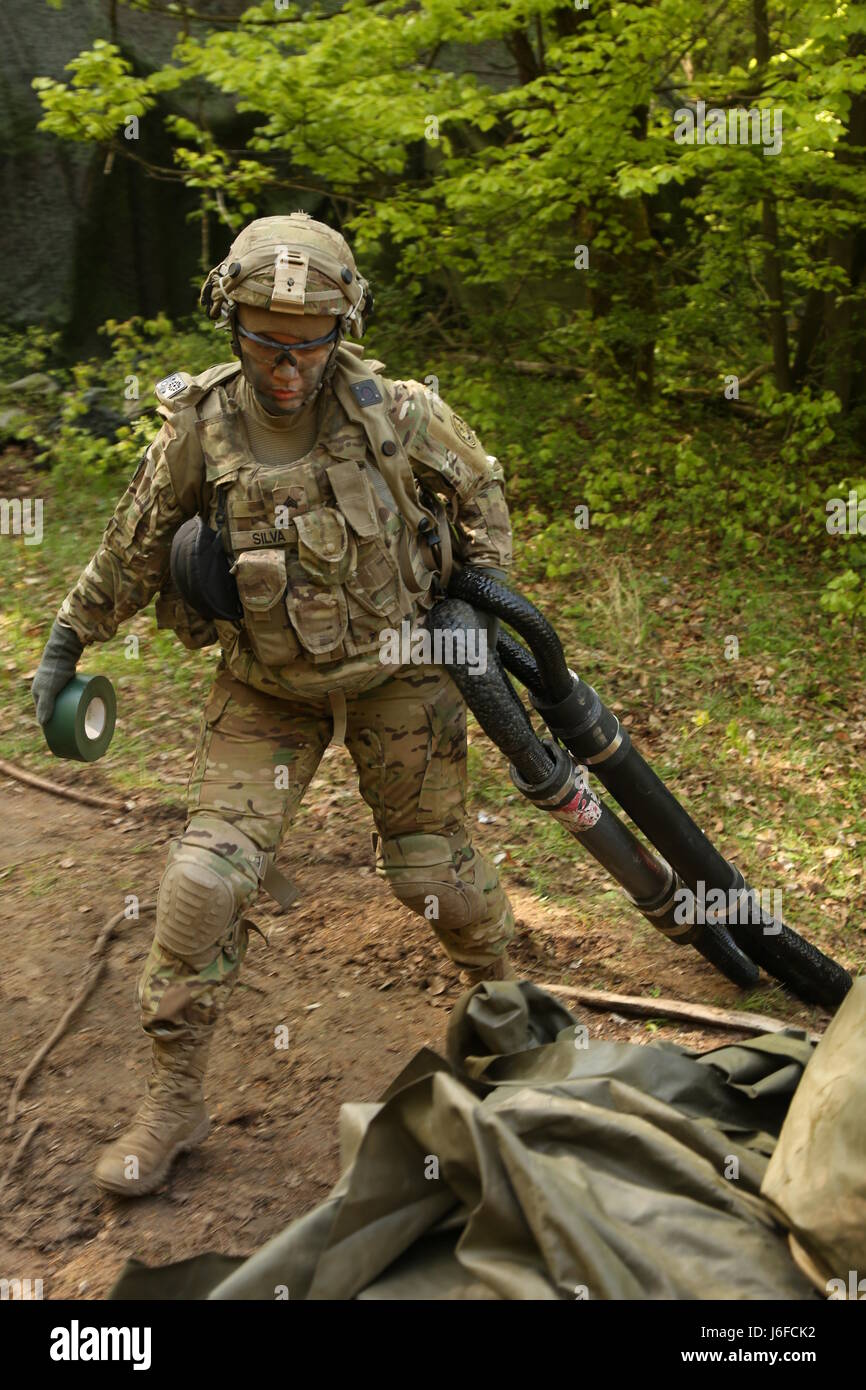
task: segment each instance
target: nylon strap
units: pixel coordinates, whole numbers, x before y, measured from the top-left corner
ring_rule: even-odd
[[[347,706],[345,693],[341,690],[332,690],[328,691],[333,717],[333,729],[332,740],[335,744],[345,746],[345,736],[347,724]]]
[[[311,291],[300,304],[315,302],[317,298],[331,297],[336,289],[355,308],[362,297],[362,288],[357,274],[347,284],[342,278],[344,262],[324,249],[289,240],[278,244],[286,247],[290,253],[296,253],[306,260],[303,281],[305,287],[309,267],[314,268],[334,283],[334,290]],[[276,268],[273,248],[269,247],[241,260],[242,274],[236,282],[271,297],[273,287],[266,281],[257,278],[260,272],[268,272]]]
[[[279,871],[271,859],[267,865],[261,880],[261,886],[284,910],[300,898],[300,892],[291,880]]]
[[[374,454],[376,466],[384,478],[401,514],[416,534],[423,519],[433,520],[429,512],[420,506],[415,488],[414,477],[408,457],[388,418],[384,405],[362,407],[351,390],[350,385],[371,378],[370,364],[360,362],[354,353],[343,351],[345,345],[341,344],[338,351],[339,363],[333,379],[334,392],[350,419],[362,425]],[[383,453],[382,445],[389,441],[394,445],[394,453]]]
[[[352,384],[371,379],[372,363],[362,362],[355,348],[342,344],[338,350],[338,369],[333,378],[334,391],[349,418],[361,424],[374,454],[376,466],[401,515],[417,537],[428,568],[439,576],[442,587],[446,587],[452,570],[452,551],[451,536],[444,507],[437,500],[431,507],[422,507],[419,502],[410,461],[389,420],[383,402],[371,407],[362,407],[350,388]],[[434,524],[439,534],[439,558],[434,552],[421,529],[422,523]],[[393,454],[384,453],[382,447],[389,440],[395,447]]]

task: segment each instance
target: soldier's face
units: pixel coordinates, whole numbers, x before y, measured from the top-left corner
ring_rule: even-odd
[[[277,352],[240,336],[243,372],[264,410],[273,415],[285,415],[297,411],[312,397],[320,383],[335,344],[330,342],[314,349],[299,349],[294,355],[297,366],[284,357],[276,366]],[[238,322],[241,328],[290,347],[323,337],[335,327],[334,315],[287,314],[240,304],[238,308]]]

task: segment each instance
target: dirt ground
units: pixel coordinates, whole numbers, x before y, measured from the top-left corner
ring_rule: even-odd
[[[182,830],[182,812],[137,805],[120,817],[34,790],[0,775],[0,887],[3,927],[0,1185],[8,1174],[0,1199],[0,1277],[42,1279],[44,1298],[104,1298],[130,1255],[156,1265],[211,1251],[245,1256],[326,1195],[338,1176],[338,1115],[343,1101],[375,1101],[420,1047],[443,1050],[448,1015],[463,986],[427,927],[398,903],[372,872],[369,814],[355,791],[327,793],[299,822],[280,854],[280,866],[298,882],[303,899],[285,914],[263,898],[253,915],[270,941],[253,934],[240,984],[216,1035],[206,1087],[213,1123],[207,1143],[179,1160],[158,1193],[133,1201],[101,1195],[89,1174],[101,1145],[119,1134],[136,1107],[146,1080],[149,1044],[139,1029],[133,991],[153,934],[153,914],[124,922],[107,951],[107,966],[95,990],[26,1087],[13,1126],[5,1123],[6,1104],[16,1077],[54,1027],[79,987],[90,949],[104,924],[134,892],[142,904],[155,900],[169,839]],[[739,1002],[737,990],[694,954],[634,925],[585,928],[579,918],[529,892],[518,868],[505,868],[504,879],[519,922],[512,957],[521,974],[538,982],[577,983],[641,995],[654,990],[686,1000]],[[593,1035],[645,1043],[666,1037],[702,1049],[742,1035],[659,1026],[575,1007]],[[826,1017],[783,997],[778,1012],[793,1023],[822,1028]],[[334,748],[325,755],[334,785],[355,788],[347,753]],[[498,828],[477,823],[474,842],[492,853]],[[8,1170],[15,1148],[36,1120],[42,1122],[21,1158]],[[288,1026],[289,1047],[275,1048],[275,1028]]]

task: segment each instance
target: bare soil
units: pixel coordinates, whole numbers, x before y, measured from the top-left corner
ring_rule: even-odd
[[[104,1298],[129,1255],[157,1265],[207,1251],[248,1255],[294,1218],[324,1198],[339,1175],[338,1118],[342,1102],[376,1100],[420,1047],[443,1051],[448,1014],[464,987],[424,922],[402,907],[372,872],[369,814],[357,794],[347,753],[334,749],[325,755],[344,790],[320,795],[290,834],[279,861],[304,892],[301,902],[284,914],[263,899],[253,915],[270,941],[253,934],[240,985],[216,1034],[206,1088],[213,1124],[205,1145],[180,1159],[157,1194],[129,1201],[101,1195],[89,1175],[100,1148],[124,1128],[144,1091],[150,1045],[138,1026],[134,992],[154,928],[152,913],[124,923],[108,949],[108,965],[94,992],[23,1092],[15,1125],[4,1123],[10,1087],[78,990],[91,946],[103,925],[134,892],[142,903],[155,900],[169,839],[183,828],[183,812],[140,806],[120,817],[0,779],[0,866],[4,968],[0,977],[0,1182],[19,1140],[38,1117],[42,1126],[10,1174],[0,1201],[0,1277],[42,1279],[45,1298]],[[600,929],[535,896],[506,864],[504,877],[520,926],[511,956],[522,974],[538,982],[579,983],[635,994],[657,992],[689,1000],[740,1004],[737,990],[688,949],[678,949],[634,920]],[[668,1037],[691,1047],[711,1047],[740,1035],[686,1029],[579,1010],[592,1035],[646,1043]],[[777,1011],[796,1024],[822,1027],[822,1014],[784,998]],[[476,845],[493,850],[495,829],[480,823],[473,828]],[[289,1048],[275,1048],[275,1029],[288,1026]],[[99,771],[87,768],[87,788],[99,787]]]

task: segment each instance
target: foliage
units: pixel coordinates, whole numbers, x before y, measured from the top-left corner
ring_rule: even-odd
[[[676,534],[750,558],[793,544],[825,570],[824,609],[838,621],[860,621],[864,605],[862,543],[832,544],[824,526],[826,501],[846,474],[866,412],[866,246],[862,222],[866,167],[857,134],[866,120],[866,4],[831,0],[779,0],[766,26],[766,6],[685,0],[571,6],[549,0],[384,0],[276,9],[269,0],[224,23],[189,14],[168,62],[141,73],[117,44],[101,38],[68,65],[68,81],[36,78],[45,131],[145,161],[128,134],[129,117],[165,123],[175,167],[151,172],[183,181],[226,226],[296,203],[343,224],[378,294],[371,351],[382,338],[392,375],[423,375],[420,358],[508,466],[511,507],[528,525],[526,563],[553,579],[573,573],[574,506],[588,507],[592,531],[644,540]],[[699,100],[726,113],[756,112],[746,143],[682,140],[683,120]],[[152,324],[108,333],[116,379],[165,351],[169,332]],[[86,467],[104,468],[109,446],[82,439],[80,405],[66,396],[58,445],[40,434],[36,440],[52,459],[82,450]],[[223,141],[209,123],[207,97],[229,98],[246,127],[244,140]],[[547,361],[574,375],[536,382],[504,369],[503,359]],[[72,372],[79,397],[106,379],[91,365]],[[132,423],[117,434],[121,455],[139,448],[143,431]],[[464,346],[476,356],[473,368],[460,364]]]
[[[853,628],[859,621],[866,620],[866,576],[847,568],[843,573],[829,580],[819,600],[821,607],[829,613],[849,619]]]
[[[516,346],[526,310],[543,303],[533,328],[539,351],[561,358],[579,345],[588,363],[650,397],[655,387],[714,389],[721,377],[772,359],[777,389],[792,397],[812,382],[837,394],[846,410],[864,393],[863,371],[851,372],[866,339],[866,291],[856,247],[866,186],[863,152],[854,142],[866,91],[866,4],[829,0],[785,0],[773,6],[771,34],[760,30],[761,3],[748,14],[731,0],[708,10],[704,0],[575,6],[544,0],[430,0],[408,10],[402,0],[347,0],[339,9],[251,7],[233,24],[191,24],[165,65],[140,75],[116,44],[101,39],[69,64],[69,81],[36,78],[48,132],[134,154],[123,125],[130,115],[165,120],[174,144],[176,176],[200,190],[207,206],[233,223],[291,197],[346,207],[358,254],[393,277],[400,290],[404,321],[437,300],[477,346]],[[678,142],[682,111],[699,98],[726,111],[755,110],[770,121],[758,145]],[[222,147],[202,114],[202,91],[230,98],[251,132],[243,149]],[[589,268],[576,270],[576,245],[588,246]],[[775,112],[782,114],[781,150],[775,150]],[[187,103],[189,115],[168,109],[166,98]]]
[[[605,534],[620,534],[633,545],[652,538],[661,549],[686,539],[734,556],[782,555],[794,544],[825,577],[821,603],[833,620],[857,623],[866,616],[866,549],[858,536],[830,536],[826,528],[828,498],[847,498],[851,489],[866,502],[866,481],[828,446],[828,424],[839,404],[831,394],[814,400],[808,392],[790,402],[766,385],[762,397],[769,418],[788,410],[787,435],[729,422],[723,434],[697,410],[674,410],[667,400],[637,411],[628,391],[602,377],[586,379],[552,395],[549,382],[481,367],[447,366],[433,348],[420,346],[414,364],[392,343],[369,335],[367,353],[386,358],[388,374],[434,378],[449,403],[470,419],[487,449],[500,457],[506,470],[509,504],[520,539],[520,570],[531,581],[572,578],[584,565],[580,549]],[[25,427],[18,423],[13,436],[29,439],[37,459],[62,476],[91,478],[131,472],[159,424],[147,394],[153,382],[178,367],[194,374],[226,356],[226,346],[209,325],[196,321],[174,326],[162,315],[150,320],[109,321],[103,328],[108,355],[50,372],[63,390],[30,399]],[[51,340],[32,333],[0,342],[0,359],[41,369],[51,365]],[[123,400],[129,382],[141,387],[142,400]],[[587,526],[577,509],[586,508]]]
[[[121,323],[110,319],[100,330],[107,342],[107,355],[63,367],[54,366],[51,354],[59,335],[31,329],[24,334],[5,332],[0,340],[0,381],[0,406],[11,406],[9,423],[4,426],[0,410],[0,439],[28,442],[38,462],[52,467],[61,476],[66,472],[92,478],[111,471],[131,471],[153,434],[157,424],[150,392],[155,382],[179,365],[193,374],[214,363],[214,334],[198,320],[176,326],[162,313],[151,319],[135,318]],[[46,392],[39,384],[22,396],[9,390],[8,377],[19,373],[22,364],[46,373],[59,390]],[[231,356],[221,342],[219,356]]]
[[[60,333],[51,331],[39,325],[30,326],[23,333],[0,325],[0,383],[8,382],[42,370],[49,364],[59,345]]]

